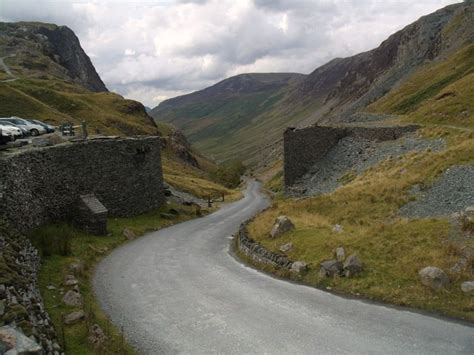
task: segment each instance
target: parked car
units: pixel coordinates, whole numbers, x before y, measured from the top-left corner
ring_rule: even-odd
[[[2,133],[3,136],[8,136],[13,140],[23,137],[23,133],[21,129],[18,127],[13,125],[8,122],[6,122],[0,121],[0,129]]]
[[[51,133],[55,132],[55,127],[53,126],[38,120],[32,119],[28,119],[28,121],[34,124],[37,124],[45,128],[47,133]]]
[[[46,133],[46,129],[38,124],[34,124],[24,119],[14,116],[13,116],[9,118],[0,118],[0,121],[3,121],[10,122],[19,127],[24,128],[33,136],[38,136],[38,135]]]

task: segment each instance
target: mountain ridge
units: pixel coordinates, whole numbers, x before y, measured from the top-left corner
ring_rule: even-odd
[[[216,124],[216,118],[209,116],[194,117],[195,122],[179,120],[182,107],[174,108],[176,118],[172,121],[187,134],[195,145],[205,153],[213,155],[220,161],[240,157],[252,164],[262,160],[262,156],[254,157],[265,147],[269,147],[268,153],[275,149],[275,141],[280,140],[283,130],[288,126],[304,126],[316,123],[325,124],[359,121],[358,113],[385,95],[423,67],[433,62],[445,60],[456,52],[474,41],[474,4],[465,2],[447,6],[431,14],[424,16],[388,37],[377,48],[345,58],[336,58],[319,67],[296,83],[281,90],[275,101],[264,110],[256,114],[230,132],[223,133],[210,130],[205,122],[211,120]],[[153,112],[155,120],[169,121],[170,115],[160,115],[159,105]],[[196,135],[194,130],[196,126],[200,127],[200,134]]]

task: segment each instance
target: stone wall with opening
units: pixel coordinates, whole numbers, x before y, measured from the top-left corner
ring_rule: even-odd
[[[125,138],[88,140],[35,149],[22,149],[12,152],[2,152],[0,156],[0,213],[5,216],[11,226],[24,234],[39,226],[53,221],[68,220],[75,209],[79,196],[93,193],[103,204],[111,216],[131,216],[143,213],[160,207],[164,200],[160,145],[160,137],[144,137],[142,138]]]

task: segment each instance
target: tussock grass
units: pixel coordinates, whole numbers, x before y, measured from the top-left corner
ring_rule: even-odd
[[[458,254],[452,252],[449,241],[450,225],[448,219],[421,219],[409,220],[398,216],[397,212],[400,207],[411,199],[409,189],[416,184],[427,186],[448,167],[455,164],[474,164],[474,138],[472,133],[439,127],[423,129],[420,134],[426,137],[442,137],[447,140],[448,149],[438,152],[427,152],[409,153],[400,157],[388,159],[357,176],[331,194],[301,199],[277,199],[271,208],[259,215],[249,226],[250,236],[275,252],[282,244],[293,242],[294,248],[288,255],[293,260],[303,260],[309,264],[309,272],[302,278],[305,283],[322,287],[330,287],[337,292],[352,294],[401,305],[411,306],[467,319],[474,320],[474,301],[471,296],[463,293],[460,288],[460,282],[474,278],[472,271],[449,275],[453,282],[446,291],[434,292],[421,285],[418,278],[418,270],[429,265],[438,266],[448,272],[458,259]],[[339,246],[345,246],[346,255],[357,253],[365,265],[365,271],[359,276],[352,278],[322,278],[318,276],[319,262],[333,258],[333,250]],[[276,217],[283,214],[290,217],[296,226],[295,230],[273,240],[267,236]],[[332,227],[335,223],[343,226],[343,233],[333,232]],[[474,248],[474,241],[469,241],[470,246]]]

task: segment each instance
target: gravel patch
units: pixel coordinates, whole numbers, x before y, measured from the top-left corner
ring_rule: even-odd
[[[444,149],[445,143],[443,139],[423,139],[417,138],[415,134],[409,134],[397,140],[380,142],[351,137],[346,137],[340,140],[337,145],[330,150],[326,156],[312,167],[292,188],[293,195],[318,195],[332,192],[344,183],[344,181],[352,175],[358,175],[373,166],[381,162],[391,156],[396,157],[414,151],[422,151],[428,149],[434,151],[438,151]]]
[[[417,200],[411,202],[401,207],[399,212],[402,216],[411,218],[438,217],[451,215],[452,213],[461,211],[470,206],[474,206],[474,166],[467,165],[465,166],[455,166],[448,169],[429,188],[422,190],[419,186],[415,186],[412,190],[412,195],[416,196]]]

